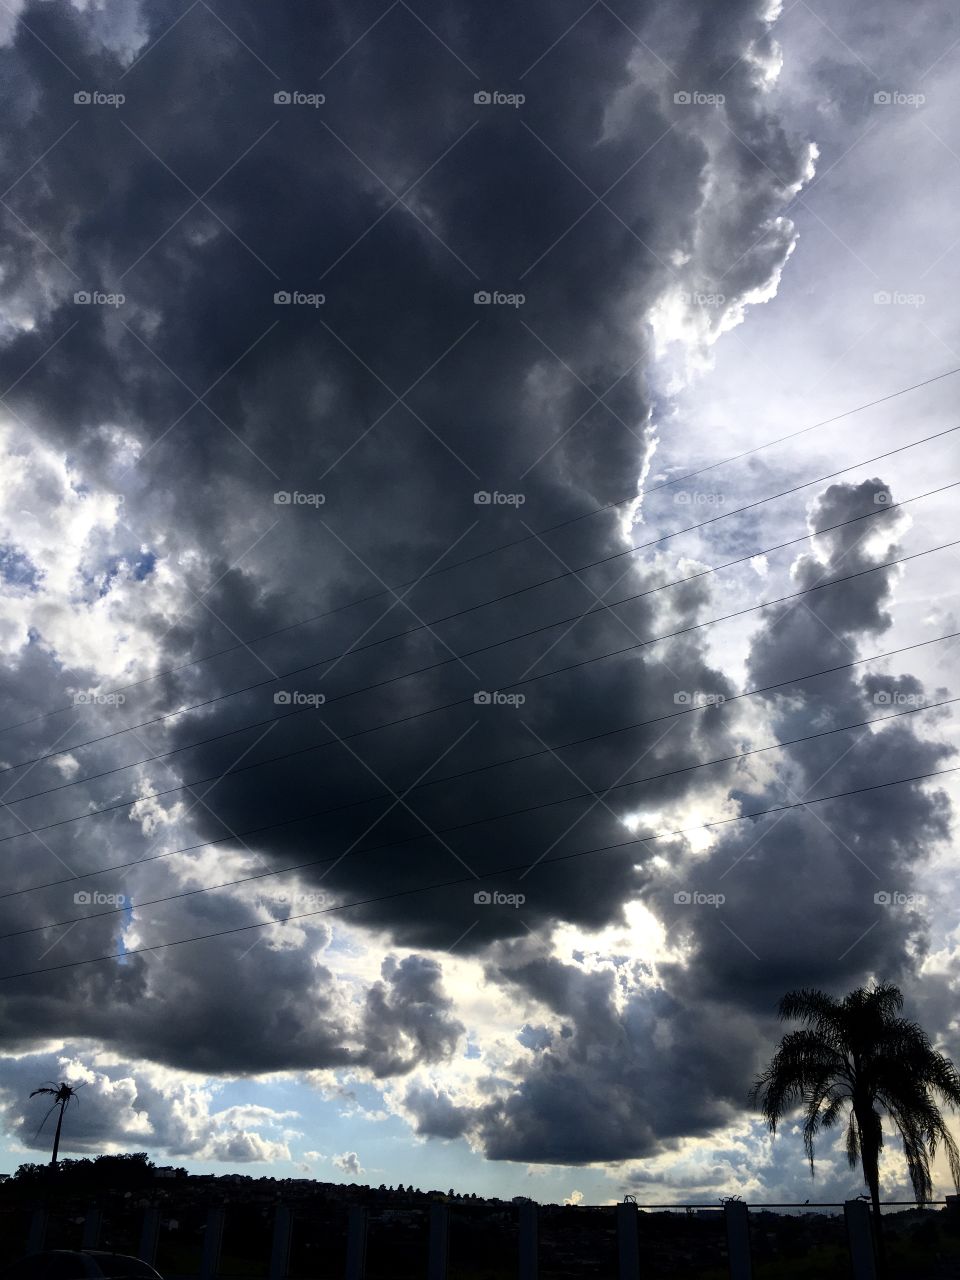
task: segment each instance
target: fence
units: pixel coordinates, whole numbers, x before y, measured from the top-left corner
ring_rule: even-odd
[[[685,1209],[722,1220],[728,1280],[752,1280],[753,1270],[749,1212],[753,1210],[814,1209],[842,1209],[850,1272],[854,1280],[877,1280],[871,1208],[864,1199],[828,1204],[748,1204],[730,1199],[719,1210],[701,1205],[675,1204],[638,1205],[632,1201],[602,1208],[615,1214],[615,1247],[611,1273],[621,1280],[643,1280],[648,1273],[644,1260],[646,1247],[643,1210]],[[448,1280],[451,1236],[450,1210],[462,1208],[460,1203],[436,1201],[414,1211],[425,1216],[427,1228],[425,1280]],[[536,1203],[520,1203],[516,1222],[515,1271],[518,1280],[539,1280],[542,1209]],[[273,1208],[268,1255],[263,1260],[262,1280],[288,1280],[296,1220],[293,1206],[282,1203]],[[361,1204],[348,1207],[343,1256],[342,1280],[366,1280],[370,1210]],[[207,1208],[200,1249],[199,1270],[192,1273],[199,1280],[214,1280],[219,1274],[227,1211],[223,1204]],[[145,1262],[156,1264],[162,1212],[157,1205],[144,1208],[140,1222],[137,1255]],[[49,1209],[37,1206],[31,1213],[27,1243],[28,1253],[48,1246]],[[100,1207],[89,1208],[82,1222],[80,1247],[95,1248],[99,1245],[104,1216]],[[960,1196],[933,1203],[949,1207],[952,1219],[960,1221]],[[884,1207],[905,1207],[916,1202],[887,1202]],[[722,1266],[722,1248],[717,1248],[717,1264]],[[579,1211],[601,1207],[577,1206]],[[172,1280],[189,1280],[185,1275]]]

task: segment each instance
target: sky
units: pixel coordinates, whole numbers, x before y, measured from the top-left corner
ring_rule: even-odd
[[[31,1089],[52,1078],[85,1085],[64,1124],[63,1156],[132,1150],[193,1170],[422,1186],[543,1200],[842,1200],[863,1190],[836,1143],[822,1143],[813,1185],[793,1124],[772,1142],[746,1096],[782,1033],[775,1007],[786,990],[893,981],[938,1046],[960,1054],[960,882],[952,849],[957,770],[957,436],[960,143],[956,106],[960,19],[943,0],[852,9],[837,0],[463,3],[17,0],[0,8],[3,105],[0,294],[0,847],[0,1162],[44,1159],[51,1138]],[[881,1167],[884,1196],[907,1198],[903,1156],[889,1143]]]

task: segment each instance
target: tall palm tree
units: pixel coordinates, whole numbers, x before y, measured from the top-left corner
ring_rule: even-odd
[[[30,1097],[41,1095],[48,1095],[53,1097],[54,1101],[37,1130],[38,1135],[43,1126],[53,1111],[59,1106],[59,1114],[56,1127],[51,1162],[51,1166],[56,1166],[57,1162],[64,1112],[71,1101],[78,1101],[77,1093],[82,1084],[75,1087],[71,1086],[64,1082],[58,1084],[50,1083],[31,1092]]]
[[[901,1137],[909,1173],[918,1204],[923,1205],[932,1195],[930,1163],[941,1143],[955,1184],[960,1192],[960,1153],[937,1104],[938,1099],[960,1109],[960,1075],[952,1062],[935,1049],[920,1026],[899,1016],[904,1000],[898,987],[883,982],[868,989],[860,987],[839,1001],[819,990],[800,990],[787,993],[778,1006],[781,1020],[796,1020],[806,1025],[785,1035],[769,1066],[756,1080],[751,1095],[773,1131],[789,1111],[804,1108],[803,1144],[814,1175],[814,1140],[820,1131],[831,1128],[849,1106],[846,1147],[850,1168],[861,1163],[873,1206],[875,1229],[879,1232],[879,1157],[883,1142],[881,1114],[885,1113]]]

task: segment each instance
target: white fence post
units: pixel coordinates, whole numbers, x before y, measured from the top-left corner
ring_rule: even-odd
[[[448,1262],[448,1249],[449,1215],[447,1203],[436,1202],[430,1205],[429,1226],[428,1267],[428,1280],[447,1280]]]
[[[139,1244],[138,1259],[151,1265],[155,1263],[157,1251],[160,1219],[160,1210],[158,1206],[148,1206],[144,1211]]]
[[[206,1226],[204,1234],[200,1273],[201,1280],[215,1280],[219,1267],[225,1214],[223,1206],[215,1206],[208,1210]]]
[[[41,1251],[44,1247],[48,1222],[48,1214],[46,1208],[37,1205],[32,1211],[28,1236],[27,1249],[28,1253]]]
[[[94,1249],[98,1247],[101,1229],[102,1215],[100,1208],[94,1205],[87,1208],[84,1220],[81,1244],[82,1249]]]
[[[270,1259],[269,1280],[285,1280],[288,1272],[292,1233],[293,1215],[289,1207],[280,1203],[275,1210]]]
[[[627,1202],[616,1205],[616,1211],[618,1254],[618,1280],[639,1280],[639,1265],[638,1212],[636,1204]]]
[[[367,1235],[367,1210],[362,1206],[355,1206],[350,1207],[348,1219],[346,1266],[346,1280],[363,1280],[365,1272]]]
[[[724,1203],[724,1213],[727,1241],[729,1274],[732,1280],[751,1280],[752,1270],[748,1212],[747,1206],[743,1201],[729,1200]]]
[[[519,1280],[537,1280],[538,1274],[538,1217],[539,1207],[536,1203],[526,1202],[519,1205],[519,1263],[518,1272]]]
[[[845,1201],[844,1208],[852,1270],[854,1280],[876,1280],[877,1275],[871,1215],[867,1202],[862,1200]]]

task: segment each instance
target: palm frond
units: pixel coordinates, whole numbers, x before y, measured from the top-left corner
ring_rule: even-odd
[[[854,1169],[860,1161],[860,1152],[859,1131],[857,1126],[855,1114],[851,1108],[849,1117],[846,1140],[846,1149],[849,1167]]]
[[[960,1073],[952,1061],[936,1049],[920,1025],[902,1017],[903,995],[891,982],[855,989],[840,1001],[818,989],[790,990],[779,1003],[779,1018],[802,1023],[801,1029],[785,1034],[767,1068],[755,1079],[750,1096],[773,1133],[788,1113],[803,1109],[803,1145],[813,1173],[815,1138],[838,1121],[845,1106],[850,1105],[845,1141],[849,1166],[861,1165],[873,1197],[877,1195],[880,1153],[883,1146],[882,1111],[888,1115],[899,1133],[917,1201],[924,1204],[932,1194],[931,1162],[940,1148],[945,1151],[952,1178],[960,1192],[960,1147],[946,1126],[938,1104],[943,1103],[960,1110]]]
[[[59,1104],[55,1101],[51,1106],[38,1127],[35,1135],[35,1139],[38,1137],[44,1126],[47,1120]],[[36,1091],[40,1093],[44,1091]],[[32,1093],[31,1096],[35,1096]]]

